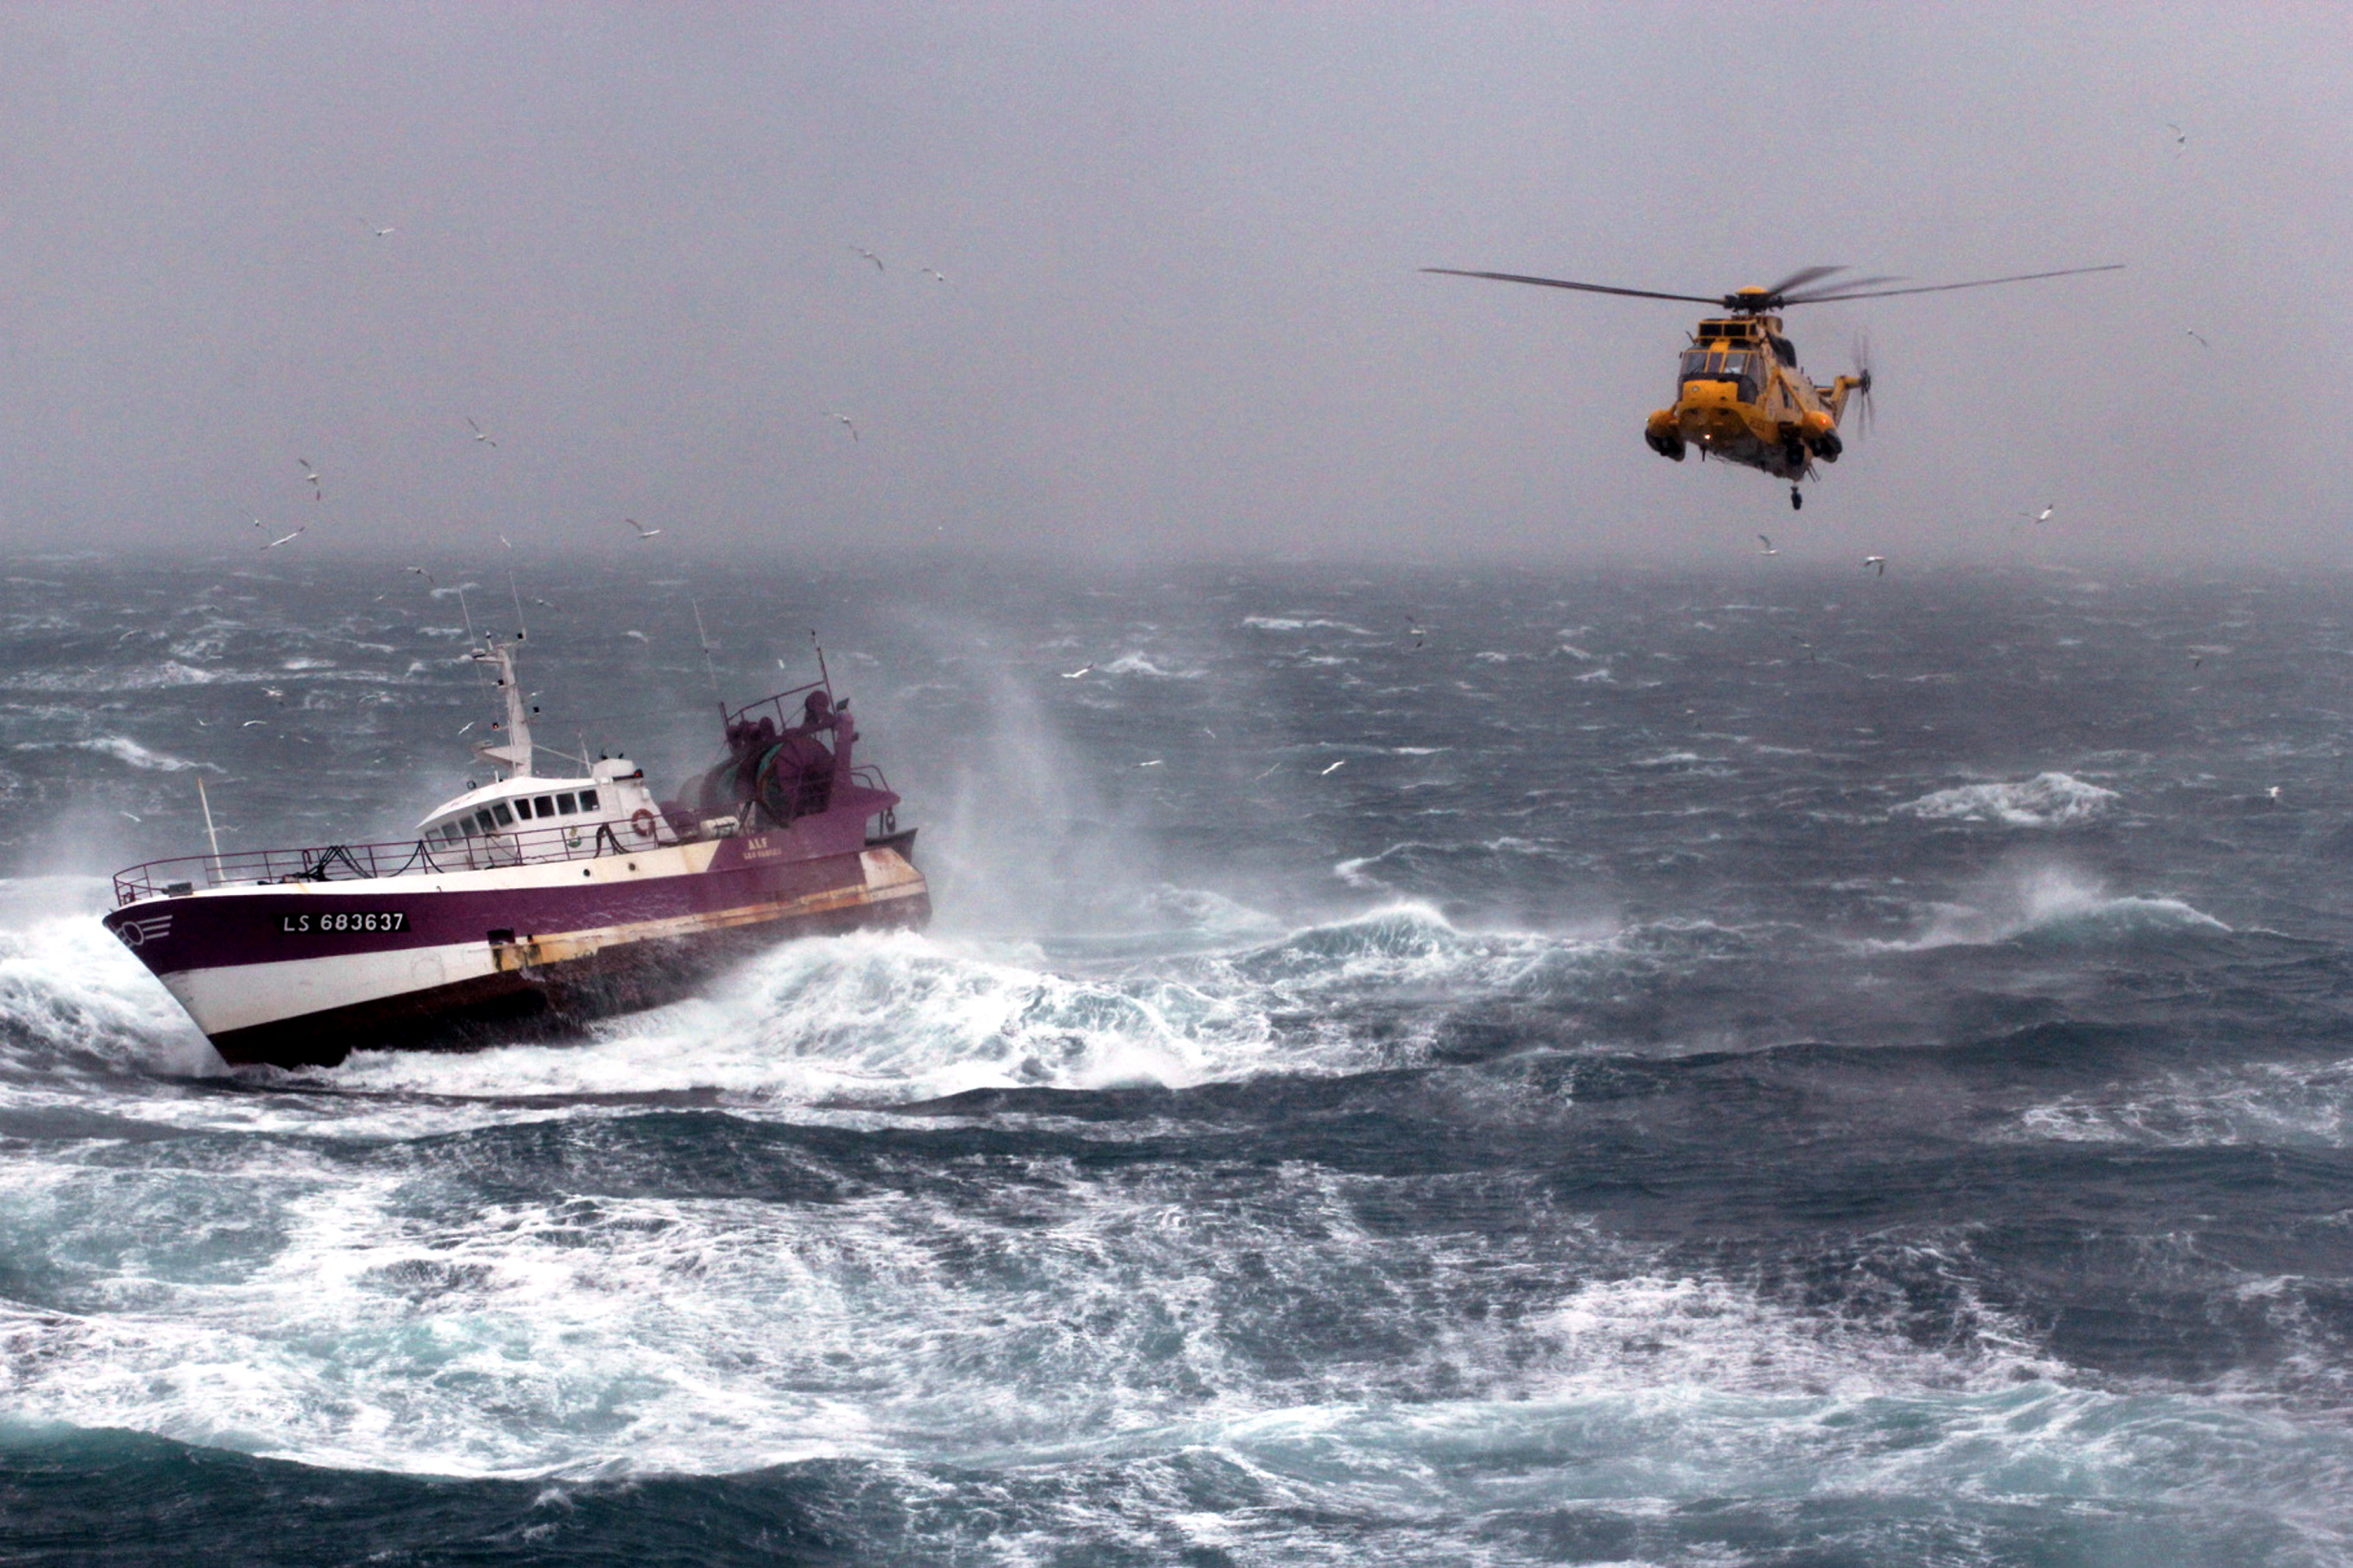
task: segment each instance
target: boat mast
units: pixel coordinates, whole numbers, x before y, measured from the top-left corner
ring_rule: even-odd
[[[201,807],[212,852],[212,865],[207,868],[211,878],[216,883],[221,879],[220,858],[216,832],[209,809],[208,798],[200,772],[196,778]]]
[[[476,742],[473,749],[478,757],[509,770],[510,777],[533,777],[533,744],[529,729],[529,707],[515,672],[512,646],[485,633],[483,648],[473,652],[471,658],[491,665],[504,700],[505,718],[500,728],[504,739],[499,743]]]

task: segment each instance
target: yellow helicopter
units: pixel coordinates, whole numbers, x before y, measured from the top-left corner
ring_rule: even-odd
[[[1680,463],[1691,446],[1707,457],[1750,467],[1790,482],[1790,505],[1803,507],[1798,480],[1813,475],[1813,461],[1836,462],[1844,447],[1837,428],[1852,396],[1867,414],[1873,380],[1868,366],[1819,386],[1799,367],[1796,348],[1783,333],[1779,310],[1788,306],[1936,292],[2121,269],[2122,263],[1939,285],[1879,289],[1895,278],[1864,278],[1821,285],[1844,267],[1808,267],[1768,287],[1749,287],[1717,297],[1658,292],[1515,274],[1431,268],[1427,272],[1606,294],[1703,303],[1721,308],[1727,319],[1702,321],[1679,361],[1677,401],[1650,415],[1644,438],[1652,450]]]

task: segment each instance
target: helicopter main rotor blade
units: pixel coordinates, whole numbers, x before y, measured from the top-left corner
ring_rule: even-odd
[[[1835,273],[1847,270],[1847,267],[1841,266],[1819,266],[1803,268],[1766,288],[1763,291],[1768,298],[1784,298],[1789,290]],[[1854,284],[1847,284],[1841,287],[1851,287]]]
[[[1718,296],[1694,296],[1627,289],[1530,276],[1435,268],[1419,269],[1424,272],[1549,287],[1613,295],[1694,302],[1715,306],[1722,304]]]
[[[2065,269],[1949,284],[1872,291],[1819,294],[1786,300],[1789,304],[1824,302],[1928,293],[2066,276],[2125,269],[2125,264],[2109,264],[2102,266]]]
[[[1881,284],[1904,281],[1902,276],[1873,276],[1843,280],[1830,287],[1843,291],[1864,289]],[[1802,292],[1779,296],[1779,302],[1785,305],[1804,303],[1830,296],[1814,293]],[[1837,297],[1849,297],[1844,292]]]

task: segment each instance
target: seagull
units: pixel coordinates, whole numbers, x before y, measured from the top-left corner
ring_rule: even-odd
[[[1757,536],[1760,542],[1760,553],[1767,556],[1776,555],[1779,553],[1767,536],[1760,533]]]
[[[1163,765],[1163,759],[1155,758],[1137,763],[1138,769],[1154,767]]]
[[[2280,798],[2283,787],[2275,784],[2268,787],[2266,793],[2269,799],[2275,802]]]
[[[843,425],[850,432],[854,442],[860,439],[856,426],[849,416],[825,411],[823,416],[835,420]]]
[[[2176,155],[2179,155],[2185,151],[2188,139],[2181,127],[2173,122],[2166,122],[2168,129],[2173,132]]]
[[[659,536],[666,531],[661,528],[648,529],[633,519],[625,518],[625,522],[634,530],[640,541],[648,541]]]
[[[395,227],[389,226],[381,227],[375,226],[372,223],[364,220],[376,237],[389,237],[396,231]]]
[[[411,566],[405,569],[408,574],[419,575],[425,579],[430,586],[438,589],[438,584],[428,572],[419,566]]]
[[[297,464],[303,469],[305,479],[312,485],[314,491],[314,500],[322,500],[322,486],[321,477],[307,458],[297,457]]]
[[[1334,772],[1345,765],[1346,759],[1343,758],[1335,762],[1320,771],[1318,776],[1327,776]]]
[[[143,819],[138,816],[126,810],[119,810],[119,815],[135,823],[142,823]]]
[[[1813,644],[1790,634],[1790,640],[1808,652],[1810,661],[1820,662]]]
[[[262,692],[265,696],[273,700],[282,701],[285,695],[282,689],[274,688],[264,688]]]
[[[467,416],[467,422],[473,432],[473,440],[478,443],[488,444],[495,448],[499,443],[483,431],[471,416]]]
[[[627,637],[644,643],[649,643],[649,638],[642,631],[634,629],[625,631],[623,635]]]
[[[2199,332],[2191,329],[2185,329],[2186,335],[2199,343],[2201,348],[2208,349],[2211,353],[2211,344]]]
[[[260,720],[244,721],[239,727],[256,727],[268,721]]]
[[[2021,513],[2021,516],[2029,517],[2035,523],[2040,524],[2048,521],[2055,510],[2055,505],[2047,505],[2038,513]]]
[[[291,532],[264,543],[259,548],[265,552],[291,542],[307,531],[307,524],[300,525]]]
[[[1076,679],[1083,677],[1091,672],[1095,668],[1092,663],[1088,663],[1078,669],[1068,672],[1061,672],[1061,679]]]
[[[554,610],[557,607],[551,602],[534,595],[531,601],[534,605]]]
[[[464,724],[457,733],[461,736],[474,728],[477,721],[470,721]]]
[[[1864,557],[1862,564],[1864,569],[1875,569],[1878,575],[1883,577],[1885,573],[1886,557],[1873,554]]]
[[[505,549],[511,551],[514,548],[510,541],[501,532],[495,536]]]
[[[882,259],[871,250],[853,244],[849,248],[874,265],[879,272],[886,271]]]
[[[927,267],[921,269],[923,273],[942,284],[949,283],[950,279],[944,274],[933,268]]]

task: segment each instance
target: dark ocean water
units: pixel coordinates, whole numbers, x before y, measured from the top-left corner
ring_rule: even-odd
[[[1787,553],[1705,574],[1190,570],[1051,580],[1034,574],[530,571],[522,586],[547,744],[628,749],[659,779],[681,775],[715,740],[691,593],[734,700],[805,679],[812,626],[921,836],[937,925],[780,948],[679,1006],[606,1024],[590,1041],[231,1074],[97,920],[113,865],[201,849],[200,769],[228,847],[397,835],[464,781],[462,725],[491,711],[460,655],[466,626],[513,621],[503,574],[440,598],[396,565],[254,573],[44,563],[0,590],[0,1558],[27,1563],[2320,1564],[2353,1559],[2353,582],[1982,572],[1860,577]]]

